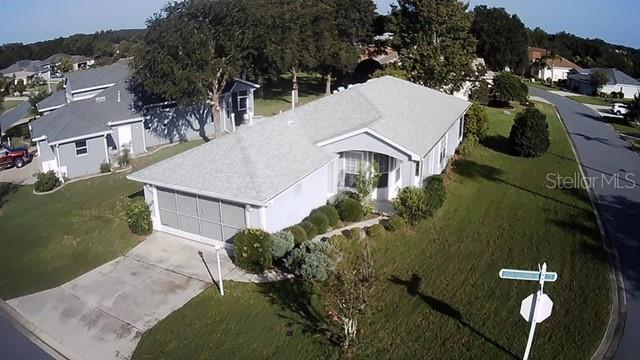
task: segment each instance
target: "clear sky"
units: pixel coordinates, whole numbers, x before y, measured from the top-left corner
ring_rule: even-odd
[[[532,28],[539,27],[550,33],[565,31],[582,37],[599,38],[611,43],[629,46],[635,48],[640,48],[640,0],[469,0],[471,9],[478,5],[486,5],[490,7],[504,7],[508,13],[516,13],[527,27]],[[395,0],[376,0],[381,12],[388,12],[390,2],[395,4]]]
[[[92,33],[98,30],[144,27],[145,20],[164,5],[168,0],[0,0],[0,44],[10,42],[20,42],[27,43],[80,33]],[[470,0],[470,8],[480,4],[503,7],[510,13],[516,13],[529,28],[538,26],[551,33],[566,31],[584,37],[598,37],[612,43],[640,48],[640,0]],[[387,12],[390,4],[396,0],[375,0],[381,12]]]

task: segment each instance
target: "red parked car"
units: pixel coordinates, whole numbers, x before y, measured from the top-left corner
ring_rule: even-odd
[[[32,156],[26,147],[12,147],[4,144],[0,144],[0,169],[5,169],[11,167],[21,168],[32,160]]]

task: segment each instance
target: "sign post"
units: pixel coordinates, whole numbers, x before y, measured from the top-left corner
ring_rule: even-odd
[[[535,293],[530,295],[522,301],[520,312],[524,319],[531,322],[530,331],[528,336],[526,348],[523,356],[523,360],[528,360],[532,345],[536,324],[542,322],[551,315],[553,304],[552,300],[544,292],[544,285],[545,281],[550,282],[555,282],[558,278],[557,273],[551,272],[547,272],[547,266],[544,262],[541,268],[539,265],[539,271],[532,271],[509,269],[501,269],[498,276],[503,279],[507,279],[531,281],[537,281],[540,286],[539,290]]]
[[[224,291],[222,275],[220,257],[220,251],[221,247],[219,246],[220,245],[216,246],[217,268],[218,272],[218,278],[221,296],[224,296]]]

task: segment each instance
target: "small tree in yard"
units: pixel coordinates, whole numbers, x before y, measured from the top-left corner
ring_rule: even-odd
[[[524,157],[537,157],[546,152],[550,145],[548,125],[546,121],[546,115],[534,108],[527,108],[517,114],[510,132],[509,143],[512,150],[516,155]]]
[[[131,150],[127,147],[123,147],[120,154],[118,158],[118,165],[121,167],[125,167],[129,165],[131,160],[130,151]]]
[[[334,330],[346,357],[350,357],[358,332],[359,320],[365,313],[374,285],[374,268],[368,242],[359,242],[360,247],[351,261],[344,261],[339,267],[335,275],[327,284],[325,288],[325,303],[330,319],[338,325]]]
[[[528,90],[527,86],[516,76],[509,73],[504,72],[495,76],[494,80],[493,93],[494,100],[499,103],[506,104],[510,101],[527,101]]]
[[[589,81],[592,86],[596,89],[596,93],[600,91],[604,85],[606,85],[609,80],[608,76],[604,71],[600,70],[594,72],[589,75]]]
[[[146,235],[151,233],[152,229],[151,214],[149,206],[144,199],[138,198],[128,202],[126,214],[129,228],[133,233],[140,235]]]
[[[23,79],[19,79],[21,80],[18,80],[14,88],[15,92],[17,92],[21,97],[23,94],[26,90],[26,85]]]
[[[362,203],[365,216],[370,214],[376,206],[371,196],[371,194],[376,187],[380,178],[380,174],[378,164],[375,162],[368,167],[362,167],[359,169],[355,179],[355,188],[358,195],[358,200]]]

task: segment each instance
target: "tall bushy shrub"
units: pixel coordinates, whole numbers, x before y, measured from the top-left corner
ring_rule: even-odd
[[[465,138],[472,138],[477,141],[481,141],[486,135],[488,128],[488,116],[485,110],[482,106],[477,104],[473,104],[468,110],[465,117],[464,124],[464,134]]]
[[[126,216],[129,229],[135,234],[142,235],[149,235],[152,231],[151,211],[148,205],[143,198],[138,198],[129,201],[127,205]]]
[[[272,245],[272,255],[274,260],[280,260],[293,249],[295,244],[294,240],[294,236],[291,231],[285,230],[276,233],[272,235],[273,244]]]
[[[550,145],[548,125],[546,121],[546,115],[537,109],[533,108],[527,108],[517,114],[510,132],[509,141],[510,147],[514,154],[524,157],[537,157],[546,152]]]
[[[345,197],[341,198],[336,206],[339,215],[342,221],[351,222],[356,222],[361,220],[364,216],[364,210],[362,205],[359,201]]]
[[[315,241],[305,243],[291,251],[289,255],[285,260],[285,265],[290,272],[308,281],[324,281],[328,279],[331,273],[335,271],[338,260],[334,250],[328,241]]]
[[[42,172],[38,173],[36,181],[34,185],[35,192],[47,192],[52,190],[57,187],[61,184],[60,180],[54,171],[51,170],[47,172]]]
[[[390,218],[382,220],[381,223],[385,230],[392,232],[399,231],[405,228],[406,226],[406,222],[403,218],[396,214],[395,214],[390,217]]]
[[[510,73],[502,72],[495,76],[494,80],[493,93],[494,100],[500,103],[507,103],[510,101],[526,101],[528,94],[528,87],[518,77]]]
[[[272,267],[272,252],[273,240],[270,234],[260,229],[244,229],[235,235],[235,260],[237,265],[241,268],[252,273],[260,273]]]
[[[426,217],[432,217],[436,210],[443,206],[446,196],[446,190],[444,184],[444,178],[440,175],[435,175],[429,177],[425,179],[424,184],[424,198],[426,210]]]

